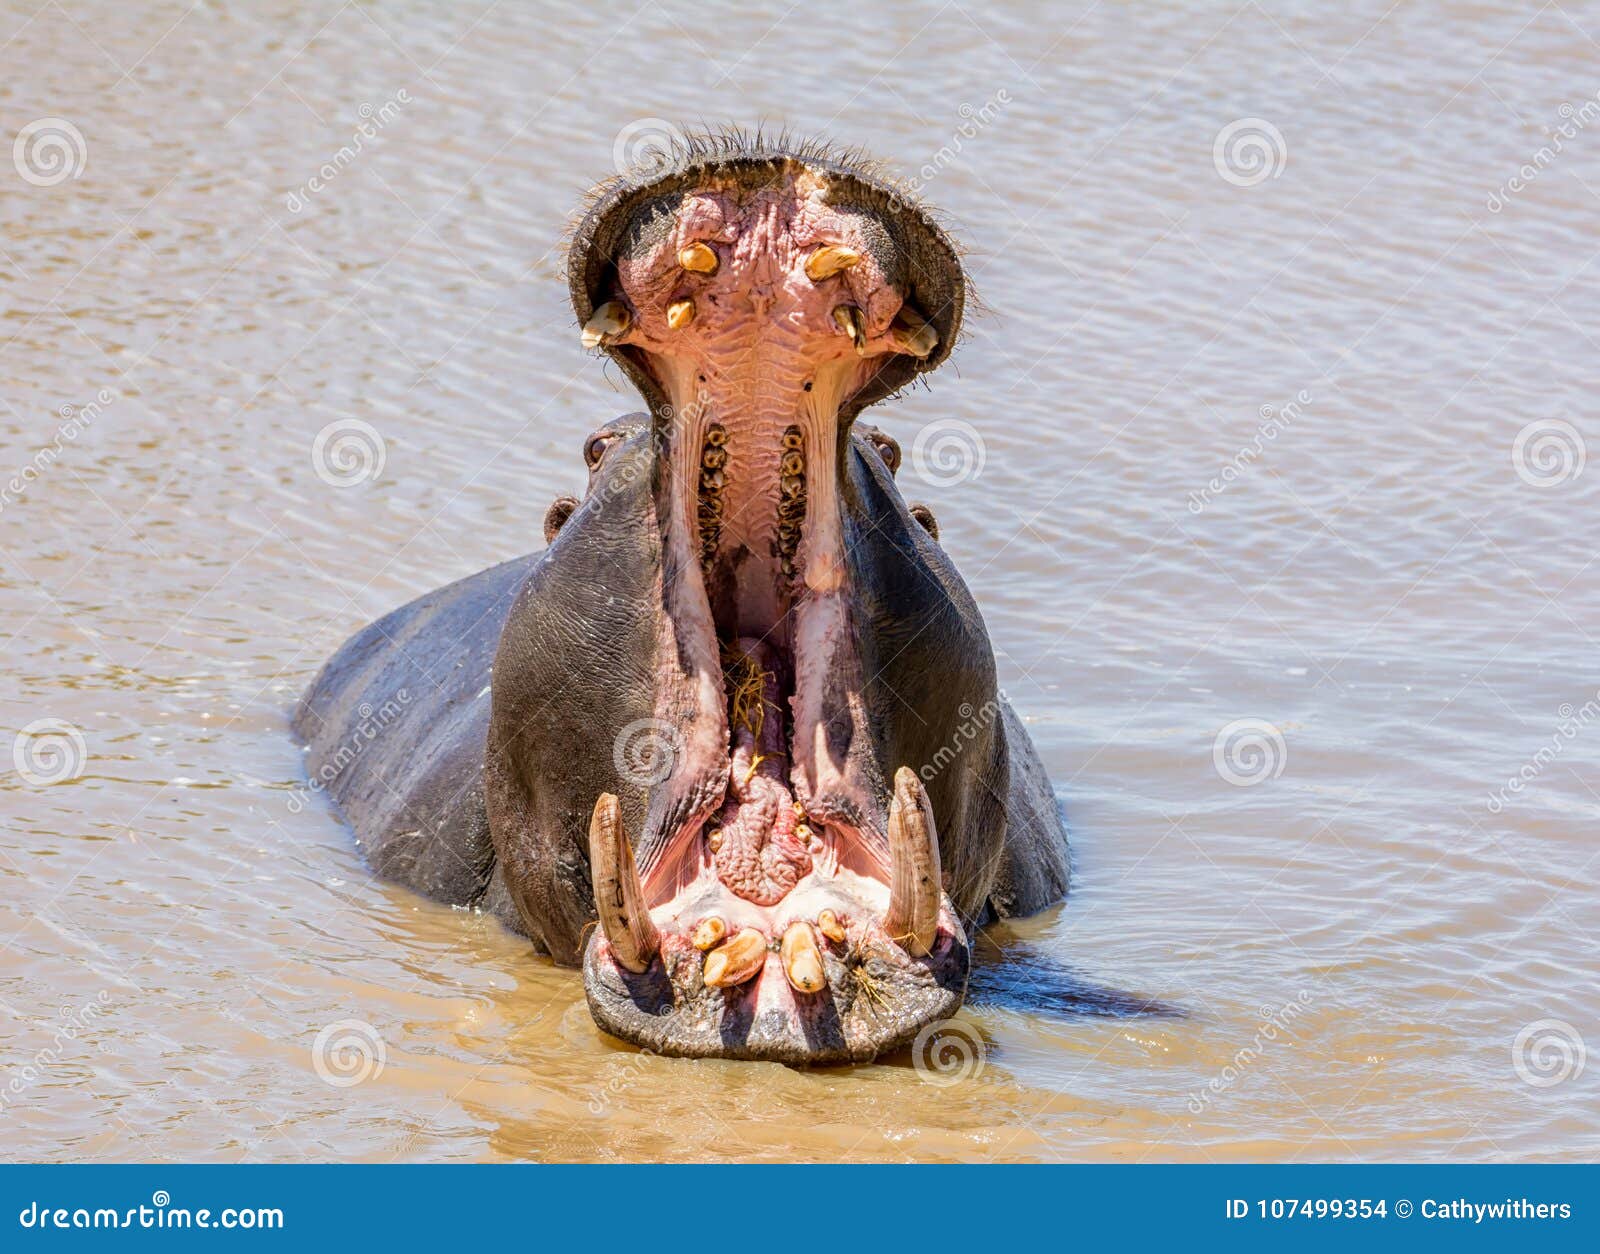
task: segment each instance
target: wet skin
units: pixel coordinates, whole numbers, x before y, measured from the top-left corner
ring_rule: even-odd
[[[568,272],[584,341],[614,358],[645,395],[648,411],[600,428],[584,445],[591,478],[583,502],[557,501],[546,520],[547,549],[429,594],[358,634],[327,664],[296,715],[314,773],[336,761],[328,787],[378,871],[442,900],[490,908],[560,963],[581,965],[590,1012],[605,1031],[658,1052],[804,1063],[869,1059],[955,1012],[966,991],[973,929],[989,918],[1031,913],[1061,898],[1068,884],[1067,844],[1054,797],[1020,722],[996,689],[993,653],[977,609],[937,541],[931,511],[908,506],[895,486],[898,446],[857,419],[860,410],[941,363],[958,335],[964,286],[959,260],[941,230],[864,165],[809,146],[770,146],[731,136],[697,143],[667,168],[603,185],[575,235]],[[380,710],[403,689],[411,695],[360,754],[341,753],[364,706]]]

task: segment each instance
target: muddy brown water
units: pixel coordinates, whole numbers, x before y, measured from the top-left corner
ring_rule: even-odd
[[[27,1159],[1590,1159],[1600,1152],[1600,1067],[1579,1054],[1598,1043],[1596,466],[1582,466],[1595,426],[1600,12],[1580,5],[1139,6],[681,7],[283,3],[222,7],[22,2],[0,17],[0,150],[36,121],[14,163],[0,159],[0,428],[11,489],[0,503],[0,615],[5,641],[0,790],[0,1154]],[[582,437],[635,402],[620,376],[581,353],[561,282],[562,228],[588,182],[664,122],[761,118],[863,144],[921,182],[964,241],[986,309],[943,374],[875,415],[908,449],[904,491],[931,504],[996,641],[1004,687],[1028,719],[1075,829],[1077,884],[1067,907],[1011,928],[953,1034],[927,1057],[823,1072],[648,1058],[598,1036],[573,973],[548,967],[495,924],[375,882],[320,797],[307,798],[286,712],[344,636],[407,598],[536,545],[547,501],[581,486]],[[384,463],[354,462],[313,464],[318,432],[355,419],[380,434]]]

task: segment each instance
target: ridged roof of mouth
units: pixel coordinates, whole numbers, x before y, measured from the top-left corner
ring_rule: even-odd
[[[586,323],[615,287],[617,265],[628,249],[642,213],[654,202],[667,202],[713,187],[757,190],[798,169],[817,177],[827,202],[873,215],[892,244],[897,261],[895,276],[907,304],[920,311],[937,334],[937,345],[923,358],[895,353],[882,358],[875,373],[842,407],[840,417],[847,421],[863,408],[894,393],[946,360],[959,334],[968,286],[957,247],[913,190],[890,177],[879,164],[860,152],[791,136],[729,129],[680,136],[648,162],[599,183],[574,231],[568,258],[569,290],[579,323]],[[607,344],[607,348],[657,413],[668,401],[637,347]]]

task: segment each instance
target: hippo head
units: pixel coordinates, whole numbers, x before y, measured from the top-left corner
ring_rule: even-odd
[[[818,1062],[873,1058],[955,1011],[966,992],[970,928],[983,912],[1002,858],[1006,761],[991,649],[973,602],[939,546],[927,511],[906,505],[895,484],[899,446],[855,417],[945,359],[959,333],[965,282],[956,250],[928,213],[857,157],[810,145],[723,134],[688,141],[651,169],[623,175],[599,188],[570,248],[569,285],[585,344],[612,358],[644,395],[649,412],[601,428],[585,446],[591,481],[583,503],[558,502],[547,528],[554,538],[510,616],[495,662],[488,781],[491,825],[509,891],[529,929],[559,961],[579,962],[595,1021],[611,1034],[664,1054]]]

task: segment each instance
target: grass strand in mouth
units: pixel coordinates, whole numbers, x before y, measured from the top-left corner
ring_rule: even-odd
[[[723,647],[722,660],[726,685],[730,694],[730,717],[732,722],[747,729],[758,744],[766,717],[766,703],[763,696],[767,674],[752,656],[735,648]]]

